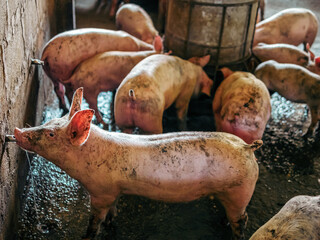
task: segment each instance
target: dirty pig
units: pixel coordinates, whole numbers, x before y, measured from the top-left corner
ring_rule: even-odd
[[[280,240],[284,239],[297,240],[316,240],[320,239],[320,195],[316,196],[299,195],[292,198],[280,209],[280,211],[254,233],[250,239],[251,240]]]
[[[298,65],[294,64],[289,64],[279,63],[273,60],[270,60],[259,64],[254,73],[256,77],[264,82],[269,90],[275,91],[285,98],[293,102],[302,103],[306,103],[311,111],[311,123],[306,134],[309,135],[313,133],[320,118],[320,75],[314,73]]]
[[[258,165],[254,153],[263,143],[260,139],[248,145],[238,137],[228,133],[206,132],[184,132],[155,135],[137,135],[106,131],[90,123],[95,111],[90,109],[80,110],[83,89],[79,88],[74,95],[69,114],[61,118],[52,120],[41,126],[23,129],[16,128],[14,132],[17,144],[22,148],[37,153],[67,172],[70,176],[78,180],[87,190],[90,195],[91,203],[91,217],[85,238],[94,238],[99,231],[100,224],[104,221],[108,212],[112,215],[116,210],[115,206],[117,198],[122,194],[140,195],[152,199],[170,202],[188,202],[212,194],[221,202],[224,207],[233,232],[233,239],[244,239],[243,233],[247,220],[246,208],[253,194],[258,176]]]
[[[297,46],[303,43],[305,51],[307,42],[312,45],[316,37],[318,29],[318,20],[314,13],[308,9],[300,8],[290,8],[281,11],[266,19],[256,24],[256,27],[254,37],[253,46],[255,46],[260,42],[269,44],[280,43],[284,43],[291,44]]]
[[[222,81],[215,94],[213,102],[213,109],[216,127],[217,131],[227,132],[236,135],[241,138],[247,143],[251,143],[255,140],[262,138],[266,125],[270,117],[271,109],[271,104],[269,92],[264,83],[258,79],[252,74],[248,72],[243,72],[239,71],[233,72],[228,69],[224,68],[221,70],[226,78]]]
[[[315,57],[315,55],[310,49],[309,44],[307,44],[307,52],[294,45],[281,43],[271,44],[260,43],[252,49],[253,54],[262,62],[270,60],[274,60],[280,63],[290,63],[300,65],[317,74],[320,74],[320,57]]]
[[[83,61],[99,53],[110,51],[137,51],[154,50],[152,45],[146,43],[123,31],[115,31],[106,29],[94,28],[83,28],[81,29],[70,30],[58,34],[48,41],[43,50],[41,58],[44,64],[43,69],[53,82],[55,91],[59,99],[60,108],[67,112],[66,104],[64,98],[65,90],[63,84],[64,81],[70,78],[75,68]]]
[[[155,28],[152,21],[151,17],[149,15],[143,8],[135,4],[129,3],[121,6],[118,10],[116,14],[116,20],[115,18],[117,29],[125,31],[141,40],[150,44],[152,44],[156,36],[158,36],[158,32]]]
[[[200,92],[209,95],[213,84],[213,82],[207,75],[201,67],[207,64],[210,59],[210,55],[200,58],[196,57],[192,58],[187,61],[175,56],[163,55],[156,54],[148,57],[137,64],[121,83],[116,93],[114,107],[115,122],[120,129],[127,133],[131,133],[138,126],[140,133],[151,134],[163,133],[162,119],[164,110],[174,104],[177,114],[179,130],[186,130],[186,118],[189,102],[192,96],[198,96]]]
[[[84,98],[88,101],[89,107],[95,110],[95,114],[97,118],[97,122],[106,126],[108,125],[103,119],[97,107],[97,98],[100,92],[105,91],[115,91],[122,81],[136,64],[148,56],[162,52],[162,39],[158,35],[154,42],[154,50],[144,51],[109,51],[101,53],[87,59],[78,65],[70,79],[63,82],[66,85],[72,90],[67,91],[67,95],[70,102],[71,102],[74,91],[75,90],[80,87],[84,87]]]

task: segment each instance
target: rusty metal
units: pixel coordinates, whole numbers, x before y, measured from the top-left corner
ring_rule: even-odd
[[[6,135],[5,138],[5,142],[16,142],[16,139],[14,135]]]
[[[251,56],[251,50],[257,15],[259,4],[259,0],[173,0],[168,2],[168,10],[165,33],[165,45],[167,49],[172,50],[173,54],[177,55],[185,59],[195,56],[203,56],[208,54],[212,55],[209,65],[208,73],[214,74],[218,67],[231,65],[244,64]],[[232,27],[239,31],[230,32]],[[177,8],[181,10],[177,13]]]

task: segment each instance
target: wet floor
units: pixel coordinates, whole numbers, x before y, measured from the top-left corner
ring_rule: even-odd
[[[320,134],[318,130],[314,136],[307,138],[301,137],[310,123],[310,115],[306,105],[289,102],[276,93],[272,95],[272,113],[263,138],[264,144],[256,153],[259,164],[260,174],[253,197],[247,208],[249,218],[245,236],[249,238],[254,232],[258,228],[271,218],[292,197],[298,195],[320,195]],[[117,204],[118,214],[110,224],[102,226],[102,231],[98,239],[135,240],[143,240],[214,239],[218,240],[230,239],[231,233],[224,211],[219,202],[212,198],[204,198],[189,203],[171,204],[155,201],[136,196],[122,196]],[[24,193],[25,197],[24,207],[19,219],[20,226],[18,234],[20,239],[79,239],[85,234],[90,212],[89,197],[86,191],[82,186],[53,164],[38,156],[29,155],[31,162],[30,171]],[[202,98],[191,102],[188,118],[188,130],[211,131],[215,129],[211,108],[211,99]],[[58,101],[54,96],[54,101],[45,109],[43,123],[62,115],[58,107]],[[109,105],[112,93],[102,93],[99,97],[99,108],[104,113],[106,121],[111,119]],[[165,132],[177,131],[172,111],[168,109],[163,122]],[[84,101],[83,108],[89,108]]]

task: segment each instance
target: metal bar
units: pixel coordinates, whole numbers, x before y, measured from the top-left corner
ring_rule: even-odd
[[[212,6],[223,7],[228,6],[232,7],[233,6],[238,6],[247,5],[258,2],[258,0],[251,0],[253,1],[249,1],[245,3],[238,3],[224,4],[220,3],[204,2],[193,2],[193,4],[197,5]],[[185,2],[190,3],[190,1],[186,0],[180,0],[181,2]]]
[[[186,55],[188,55],[189,42],[190,32],[190,26],[192,11],[194,7],[194,5],[193,0],[191,3],[190,1],[189,8],[188,21],[187,26],[188,26],[186,35],[187,35],[185,39],[184,48],[184,55],[185,53],[184,57],[186,57]]]
[[[226,12],[226,6],[223,6],[222,16],[220,29],[219,34],[218,47],[215,60],[215,70],[213,75],[214,77],[214,81],[213,88],[214,92],[216,90],[218,86],[217,87],[216,75],[219,65],[219,61],[221,45],[222,39],[224,28]]]
[[[16,142],[17,141],[14,135],[6,135],[5,138],[5,142]]]
[[[251,17],[252,5],[253,4],[249,5],[249,15],[248,19],[246,32],[245,35],[245,39],[243,51],[242,56],[243,58],[245,55],[247,44],[247,40],[250,27]]]

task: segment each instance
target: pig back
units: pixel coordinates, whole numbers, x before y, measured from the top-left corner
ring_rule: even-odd
[[[299,65],[304,67],[308,65],[309,59],[308,53],[291,44],[268,44],[260,43],[252,49],[253,54],[261,60],[262,62],[270,60],[274,60],[280,63],[290,63]]]
[[[139,190],[146,197],[159,199],[160,195],[164,201],[181,201],[182,197],[185,201],[193,200],[210,193],[222,192],[226,189],[238,186],[254,185],[258,177],[258,166],[253,151],[252,145],[248,145],[239,138],[231,134],[225,133],[193,132],[185,132],[180,135],[174,133],[151,136],[154,137],[160,136],[157,140],[142,142],[139,143],[140,151],[131,153],[130,161],[125,164],[128,170],[128,179],[133,180],[130,184],[141,183]],[[130,176],[134,168],[134,177]],[[137,145],[137,140],[135,140],[133,145]],[[130,192],[130,194],[138,194],[135,192]],[[152,191],[150,191],[150,185],[152,185]],[[177,197],[177,189],[179,189],[179,193]]]
[[[263,63],[258,66],[255,72],[255,75],[264,82],[269,89],[278,92],[282,96],[291,101],[299,103],[309,103],[314,102],[318,104],[320,99],[320,76],[298,65],[294,64],[288,64],[278,63],[274,61],[270,60]]]
[[[271,110],[270,96],[266,87],[265,84],[258,79],[256,79],[254,75],[250,73],[240,72],[235,72],[222,82],[218,89],[220,89],[214,99],[214,112],[222,117],[222,121],[227,121],[234,122],[239,128],[250,129],[255,131],[258,129],[264,130],[266,122],[269,118]],[[215,106],[215,105],[217,100],[220,104]],[[223,125],[223,123],[218,123],[219,125]]]
[[[137,99],[145,99],[158,98],[161,103],[165,104],[163,110],[170,106],[176,99],[183,89],[188,88],[193,92],[201,68],[189,62],[177,57],[165,55],[157,54],[146,58],[137,64],[122,82],[120,85],[116,95],[116,101],[120,98],[127,96],[130,89],[133,89]]]
[[[73,71],[78,64],[84,60],[98,53],[113,50],[130,51],[153,50],[153,46],[142,41],[122,31],[117,31],[94,28],[87,28],[83,29],[72,30],[59,34],[50,40],[46,45],[43,51],[41,59],[44,61],[44,70],[51,79],[61,81],[69,79]]]
[[[260,42],[269,43],[285,43],[292,44],[297,46],[302,43],[309,43],[311,46],[316,36],[318,29],[318,21],[315,15],[310,10],[302,8],[290,8],[282,11],[260,22],[256,26],[256,31],[254,37],[254,46]]]

